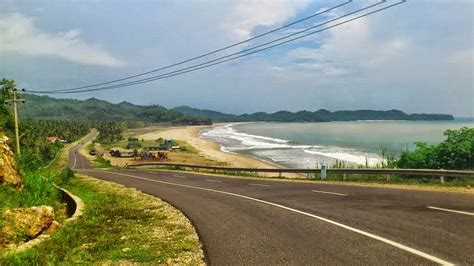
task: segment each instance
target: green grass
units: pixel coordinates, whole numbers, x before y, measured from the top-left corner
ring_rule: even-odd
[[[174,144],[180,146],[180,151],[188,153],[197,154],[199,153],[199,150],[198,150],[192,146],[188,145],[185,141],[173,140]]]
[[[59,222],[63,221],[65,218],[64,211],[64,205],[59,202],[59,196],[58,191],[54,186],[53,182],[54,176],[46,176],[38,172],[25,174],[23,179],[24,183],[24,186],[22,190],[18,190],[11,186],[6,184],[0,184],[0,228],[13,225],[3,218],[3,214],[6,209],[25,208],[29,207],[45,205],[53,207],[56,215],[55,220]],[[11,243],[19,243],[29,240],[25,233],[20,231],[15,231],[14,234],[7,238],[0,238],[0,255],[3,248],[2,247],[5,243],[4,241]]]
[[[180,264],[202,264],[202,253],[199,242],[191,225],[185,221],[180,213],[160,200],[121,186],[89,178],[80,177],[72,179],[65,187],[83,200],[86,206],[84,216],[73,223],[68,224],[52,235],[50,239],[37,246],[23,252],[0,258],[0,264],[28,265],[33,264],[70,264],[113,263],[146,262]]]
[[[24,175],[24,188],[21,190],[17,190],[12,186],[5,184],[0,184],[0,210],[2,211],[6,208],[29,207],[33,206],[46,205],[54,206],[58,198],[58,193],[53,184],[53,176],[45,176],[38,173],[32,173]]]
[[[86,150],[90,152],[91,151],[95,149],[95,143],[90,143],[86,146]]]
[[[179,145],[180,147],[180,151],[183,152],[187,153],[198,154],[199,152],[197,149],[189,145],[184,141],[177,140],[173,140],[173,144],[175,145]],[[128,145],[128,141],[127,139],[123,139],[123,140],[116,142],[108,144],[101,144],[102,147],[108,150],[112,148],[118,147],[126,149],[127,143]],[[142,148],[149,147],[156,147],[161,145],[154,140],[145,140],[143,141],[138,141],[142,144]]]
[[[97,154],[93,162],[93,166],[96,168],[111,168],[112,166],[110,161],[105,159],[105,158]]]
[[[0,265],[29,265],[58,264],[67,265],[81,263],[107,264],[108,263],[151,262],[159,264],[202,264],[202,251],[198,238],[191,224],[175,209],[156,198],[141,193],[133,189],[129,189],[122,186],[85,177],[75,178],[72,169],[65,168],[67,161],[67,151],[69,147],[65,147],[55,162],[48,168],[31,175],[25,175],[25,186],[22,191],[18,191],[9,186],[0,185],[0,209],[15,207],[24,207],[42,205],[54,206],[56,210],[64,207],[58,200],[58,193],[53,182],[69,190],[81,198],[85,204],[85,213],[81,218],[71,223],[63,223],[66,217],[58,217],[61,225],[60,230],[52,234],[51,238],[37,246],[19,253],[4,254],[0,259]],[[101,167],[108,167],[111,165],[100,156],[94,163]]]

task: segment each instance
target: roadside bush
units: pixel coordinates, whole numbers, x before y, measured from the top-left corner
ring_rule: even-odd
[[[400,158],[397,163],[398,167],[403,168],[412,168],[453,169],[474,169],[474,128],[464,127],[458,130],[448,130],[443,133],[447,138],[446,140],[437,145],[429,145],[423,142],[416,142],[416,151],[408,151],[402,152]]]
[[[0,209],[7,207],[15,208],[18,207],[26,207],[44,205],[53,205],[58,196],[58,191],[54,186],[51,178],[42,176],[38,173],[31,173],[24,176],[24,188],[21,190],[17,190],[10,186],[4,184],[0,186]]]
[[[68,168],[64,168],[56,177],[56,182],[61,185],[66,184],[68,184],[73,177],[74,177],[75,173],[71,168],[67,167]]]
[[[191,150],[186,146],[180,146],[180,151],[185,152],[191,152]]]
[[[23,149],[21,155],[22,156],[16,156],[16,161],[18,165],[19,169],[23,170],[21,171],[27,173],[33,172],[40,168],[42,164],[42,162],[38,156],[30,149]]]
[[[93,163],[94,163],[94,166],[98,168],[108,168],[112,167],[110,160],[108,160],[103,157],[99,155],[96,155],[96,156]]]

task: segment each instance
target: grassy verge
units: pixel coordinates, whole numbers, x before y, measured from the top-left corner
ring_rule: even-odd
[[[57,189],[53,185],[52,177],[40,175],[39,173],[24,175],[24,188],[21,190],[17,190],[11,186],[6,184],[0,185],[0,210],[7,208],[26,207],[42,205],[53,205],[57,197]]]
[[[196,234],[191,224],[181,213],[166,203],[156,198],[119,185],[82,176],[79,176],[70,180],[68,184],[63,186],[81,198],[84,202],[86,207],[84,216],[75,222],[65,226],[53,234],[51,238],[40,245],[20,253],[1,258],[0,264],[19,264],[23,265],[34,264],[119,263],[142,263],[147,262],[173,264],[203,264],[203,254]]]
[[[69,170],[65,169],[60,171],[55,168],[61,163],[60,153],[56,159],[48,168],[41,168],[41,164],[27,153],[24,157],[20,158],[18,163],[23,180],[23,189],[18,190],[8,184],[0,184],[0,228],[12,225],[4,219],[3,214],[6,209],[25,208],[44,205],[53,207],[55,212],[55,220],[60,223],[66,219],[65,206],[60,200],[58,191],[54,184],[63,182],[68,180],[72,174]],[[7,250],[7,244],[17,244],[30,240],[24,232],[19,231],[9,236],[0,235],[0,255]]]
[[[110,161],[99,155],[96,155],[94,160],[93,162],[93,166],[96,168],[111,168],[112,166]]]
[[[329,174],[325,180],[321,180],[319,174],[313,174],[308,177],[301,175],[301,178],[289,177],[282,175],[281,177],[276,174],[255,174],[254,172],[228,171],[201,170],[197,172],[185,167],[171,166],[155,166],[146,168],[158,171],[174,171],[191,172],[195,174],[200,174],[222,176],[233,178],[245,178],[255,180],[264,179],[288,182],[314,183],[363,186],[374,187],[381,187],[401,189],[413,189],[433,191],[453,192],[470,193],[474,193],[474,179],[460,178],[447,179],[447,183],[441,184],[439,178],[427,177],[414,177],[398,176],[392,175],[388,183],[384,175],[347,175],[346,180],[344,182],[342,174]]]
[[[66,167],[68,150],[77,143],[73,143],[66,146],[51,165],[36,174],[25,178],[25,188],[20,194],[8,187],[0,187],[0,207],[23,206],[29,206],[45,204],[54,206],[58,204],[57,197],[57,191],[53,186],[53,182],[59,184],[78,196],[84,201],[86,207],[84,216],[72,223],[62,224],[60,230],[52,234],[51,238],[37,246],[19,253],[4,255],[0,259],[0,265],[25,265],[93,263],[102,264],[116,263],[120,264],[152,262],[158,264],[203,264],[203,253],[194,229],[187,219],[178,211],[169,205],[156,198],[119,185],[82,176],[73,177],[74,173]],[[100,165],[108,165],[99,158]]]

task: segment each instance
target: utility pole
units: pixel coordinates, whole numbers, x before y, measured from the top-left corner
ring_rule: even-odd
[[[17,100],[18,102],[17,95],[17,91],[15,88],[13,91],[13,106],[14,112],[15,132],[16,138],[17,154],[20,155],[20,149],[19,132],[18,124],[17,105]]]
[[[14,122],[16,141],[16,150],[18,155],[20,155],[20,144],[19,133],[18,120],[17,107],[17,103],[23,103],[26,101],[23,99],[19,99],[17,93],[17,89],[15,88],[12,89],[13,98],[12,100],[8,100],[5,102],[12,102],[13,104],[14,118]],[[24,91],[24,89],[21,90]]]

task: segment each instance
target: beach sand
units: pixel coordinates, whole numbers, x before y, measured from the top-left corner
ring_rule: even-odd
[[[210,128],[210,126],[184,126],[182,127],[171,127],[158,129],[157,131],[140,135],[136,138],[148,140],[155,140],[159,138],[181,140],[199,150],[200,154],[211,160],[223,163],[229,167],[258,168],[278,168],[278,166],[239,154],[231,153],[222,151],[219,144],[209,140],[200,138],[199,135],[199,131],[203,129]]]

